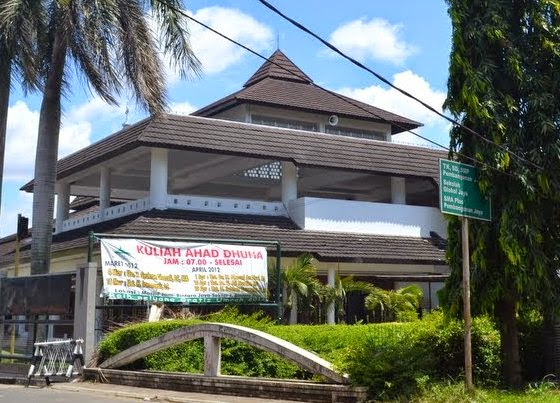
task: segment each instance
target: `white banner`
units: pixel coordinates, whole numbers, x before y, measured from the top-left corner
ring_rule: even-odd
[[[250,302],[267,300],[267,253],[264,247],[237,245],[190,243],[185,242],[106,238],[101,238],[101,255],[103,278],[103,294],[110,299],[146,300],[160,302],[205,303]]]

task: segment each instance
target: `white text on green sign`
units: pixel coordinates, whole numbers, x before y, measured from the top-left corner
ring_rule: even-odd
[[[476,168],[471,165],[440,159],[440,209],[443,213],[490,221],[491,219],[491,207],[490,200],[482,196],[476,180]]]

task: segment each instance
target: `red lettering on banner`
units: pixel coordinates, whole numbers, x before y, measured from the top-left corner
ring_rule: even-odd
[[[185,257],[194,257],[199,258],[214,257],[214,258],[219,256],[219,254],[218,250],[212,249],[203,249],[187,248],[185,253]]]
[[[242,250],[224,250],[224,257],[227,258],[236,258],[263,259],[263,256],[261,251]]]
[[[137,253],[140,254],[150,256],[162,256],[166,257],[170,256],[174,257],[177,256],[181,256],[181,248],[171,248],[151,246],[141,245],[137,245]]]

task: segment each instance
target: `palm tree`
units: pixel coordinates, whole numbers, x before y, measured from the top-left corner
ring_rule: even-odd
[[[385,290],[375,287],[370,294],[366,297],[365,302],[366,308],[372,311],[380,310],[381,321],[394,321],[406,314],[416,313],[423,298],[423,292],[417,285],[410,285],[397,290]]]
[[[14,74],[20,77],[24,90],[38,89],[37,75],[36,52],[33,45],[36,41],[38,32],[42,30],[41,8],[39,2],[32,0],[23,0],[15,1],[7,1],[0,5],[0,54],[0,103],[0,207],[1,202],[7,123],[12,76]],[[7,13],[10,9],[12,14]]]
[[[317,277],[314,258],[311,254],[306,253],[298,256],[294,262],[282,271],[283,289],[283,300],[286,305],[290,307],[290,311],[289,324],[297,324],[297,318],[299,301],[317,294],[318,296],[321,285]]]
[[[367,282],[355,280],[353,274],[345,277],[341,277],[337,274],[335,278],[335,283],[334,287],[326,286],[324,291],[323,302],[327,305],[334,302],[337,322],[341,322],[346,312],[347,298],[348,293],[353,292],[360,292],[369,293],[373,291],[375,287]]]
[[[110,103],[117,104],[115,97],[126,84],[133,92],[139,105],[153,114],[163,112],[166,100],[164,71],[154,36],[149,26],[148,16],[152,17],[163,34],[158,42],[164,53],[171,55],[182,77],[192,72],[198,73],[200,66],[189,44],[185,18],[180,10],[182,0],[50,0],[40,1],[48,28],[44,36],[38,38],[36,45],[40,52],[41,74],[43,81],[43,96],[40,113],[35,166],[33,208],[31,274],[48,273],[52,238],[52,222],[54,203],[54,191],[61,113],[61,98],[68,74],[67,61],[74,61],[75,69],[101,98]],[[8,0],[2,10],[6,15],[13,11],[10,6],[18,4],[19,0]]]

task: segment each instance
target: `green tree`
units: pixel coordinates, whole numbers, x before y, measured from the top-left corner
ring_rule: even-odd
[[[452,47],[446,106],[462,123],[482,134],[482,138],[456,126],[451,131],[451,157],[471,163],[473,159],[479,167],[481,190],[492,198],[493,219],[490,223],[472,222],[470,229],[473,313],[486,312],[494,315],[500,326],[505,381],[514,386],[522,385],[517,320],[519,308],[528,305],[537,307],[552,315],[558,304],[559,213],[560,121],[560,2],[547,0],[513,1],[447,0],[453,28]],[[442,296],[445,307],[452,313],[461,313],[461,254],[460,221],[450,217],[448,258],[452,272]]]
[[[199,64],[190,47],[185,17],[180,12],[182,0],[50,0],[39,2],[47,30],[35,43],[39,52],[41,71],[43,96],[40,113],[35,166],[33,208],[31,270],[32,274],[48,272],[49,268],[56,169],[61,112],[61,97],[71,72],[68,62],[73,62],[74,72],[82,76],[91,88],[105,101],[116,105],[115,96],[126,86],[132,90],[139,105],[154,114],[164,110],[166,100],[164,71],[158,51],[169,54],[182,76],[199,71]],[[19,0],[7,0],[1,9],[0,32],[6,31],[10,24],[9,15],[15,15]],[[151,17],[163,34],[157,41],[149,25]]]
[[[12,79],[12,74],[19,78],[25,90],[37,88],[37,55],[35,45],[38,34],[42,30],[41,8],[39,2],[32,0],[12,0],[0,4],[0,52],[0,108],[0,207],[1,203],[6,136],[7,128],[7,119]]]
[[[407,322],[411,316],[416,317],[417,311],[423,298],[423,292],[417,285],[411,285],[395,290],[383,290],[375,286],[365,300],[365,307],[373,312],[380,311],[381,321],[385,322],[395,321],[404,318]]]
[[[335,306],[335,314],[337,322],[343,322],[346,311],[348,300],[348,293],[353,292],[360,292],[369,293],[374,290],[374,286],[367,282],[356,280],[353,275],[350,275],[345,277],[341,277],[337,274],[335,279],[335,283],[334,287],[326,285],[323,288],[321,301],[327,306],[334,302]]]
[[[298,309],[305,300],[319,294],[321,286],[316,273],[315,260],[310,253],[305,253],[298,256],[289,266],[282,270],[283,292],[283,303],[290,308],[289,324],[297,324],[297,319]]]

